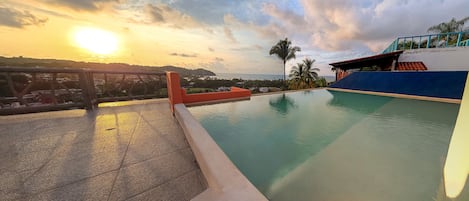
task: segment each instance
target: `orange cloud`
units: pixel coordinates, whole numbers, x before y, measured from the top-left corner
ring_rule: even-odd
[[[33,25],[37,25],[37,26],[45,24],[48,20],[48,18],[46,17],[38,17],[34,15],[29,11],[26,10],[22,11],[12,8],[4,7],[0,7],[0,25],[18,28],[23,28],[24,26]]]

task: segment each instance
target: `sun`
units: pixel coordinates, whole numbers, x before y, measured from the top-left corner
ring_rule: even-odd
[[[76,44],[80,47],[89,51],[96,54],[103,55],[108,55],[114,52],[118,49],[118,38],[114,33],[107,31],[95,28],[80,28],[74,31],[74,40]]]

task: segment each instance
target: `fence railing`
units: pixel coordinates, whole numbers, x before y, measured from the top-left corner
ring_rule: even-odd
[[[387,53],[400,50],[418,49],[425,48],[439,48],[456,47],[469,46],[469,31],[465,31],[463,32],[455,32],[435,34],[430,34],[414,36],[399,37],[390,44],[382,53]]]
[[[65,68],[45,68],[23,67],[0,67],[0,115],[16,114],[77,108],[94,109],[100,102],[118,101],[167,97],[166,80],[165,73],[161,72],[143,71],[98,70]]]

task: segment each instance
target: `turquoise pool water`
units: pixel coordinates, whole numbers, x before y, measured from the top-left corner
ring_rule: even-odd
[[[249,101],[234,102],[188,108],[224,151],[250,181],[270,200],[358,200],[364,201],[370,200],[446,200],[443,184],[442,172],[452,132],[460,105],[339,92],[323,90],[310,91],[252,97]],[[467,199],[467,189],[462,199]]]

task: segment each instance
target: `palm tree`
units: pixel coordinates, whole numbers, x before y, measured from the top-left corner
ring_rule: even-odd
[[[312,67],[315,61],[307,58],[307,59],[303,60],[303,63],[298,63],[297,66],[293,67],[289,76],[290,76],[291,80],[291,87],[297,89],[309,88],[313,87],[315,82],[319,77],[317,71],[319,71],[318,67],[317,69]]]
[[[288,38],[283,39],[285,40],[280,40],[276,45],[272,47],[269,53],[271,55],[276,54],[278,57],[279,58],[283,60],[284,70],[284,83],[286,80],[286,62],[291,59],[296,57],[295,53],[301,51],[301,48],[296,46],[292,47],[291,46],[291,41],[288,40]]]
[[[308,58],[307,57],[304,61],[303,59],[303,63],[305,67],[304,76],[307,83],[310,84],[315,83],[313,82],[319,78],[317,77],[319,77],[317,72],[321,70],[317,68],[312,68],[313,65],[315,61],[314,59],[312,60]]]
[[[466,17],[462,19],[457,21],[455,18],[453,18],[448,22],[444,22],[437,25],[431,26],[433,27],[428,28],[428,32],[444,33],[453,32],[458,32],[463,31],[465,22],[469,20],[469,17]]]
[[[297,65],[293,67],[291,71],[289,76],[290,78],[290,88],[296,89],[303,88],[303,86],[301,85],[305,84],[304,75],[305,67],[303,63],[297,63]]]

